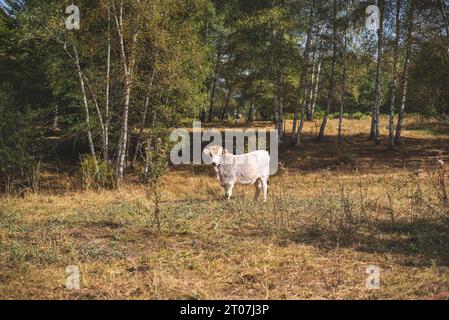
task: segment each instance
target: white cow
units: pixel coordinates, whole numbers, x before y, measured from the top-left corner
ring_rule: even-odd
[[[265,203],[267,199],[269,172],[270,174],[270,156],[268,152],[261,150],[242,155],[234,155],[229,153],[220,146],[212,146],[203,150],[204,154],[211,157],[211,162],[215,169],[217,176],[217,180],[219,180],[222,187],[224,188],[227,200],[231,199],[233,189],[235,184],[240,184],[244,185],[255,184],[256,189],[255,200],[258,199],[260,192],[263,192],[263,200]]]

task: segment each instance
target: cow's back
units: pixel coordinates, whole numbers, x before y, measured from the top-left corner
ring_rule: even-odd
[[[247,184],[253,184],[260,178],[267,179],[269,175],[269,171],[270,157],[267,151],[261,150],[242,155],[236,156],[235,155],[235,159],[238,164],[234,167],[237,179],[236,183]]]

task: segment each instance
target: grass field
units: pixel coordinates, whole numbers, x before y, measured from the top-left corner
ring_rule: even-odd
[[[280,152],[281,169],[270,183],[268,204],[253,203],[253,187],[237,187],[234,198],[230,203],[223,201],[223,192],[214,177],[212,168],[205,166],[185,166],[171,169],[166,179],[160,232],[155,225],[151,204],[145,196],[145,190],[130,177],[128,183],[118,190],[81,190],[79,185],[80,175],[75,168],[70,175],[57,172],[55,165],[45,165],[39,192],[26,191],[0,199],[0,298],[65,299],[373,299],[449,299],[449,206],[445,197],[449,170],[437,163],[437,156],[448,162],[449,135],[435,123],[418,124],[414,119],[408,119],[404,130],[404,144],[394,151],[389,151],[385,143],[377,146],[367,140],[369,120],[345,120],[345,145],[341,148],[335,143],[336,120],[330,122],[327,141],[320,143],[313,141],[319,122],[306,124],[304,146],[297,149],[284,147]],[[80,290],[66,289],[66,268],[70,265],[79,266],[81,278]],[[366,289],[366,268],[371,265],[381,268],[380,289]],[[387,121],[383,119],[382,134],[385,142]]]

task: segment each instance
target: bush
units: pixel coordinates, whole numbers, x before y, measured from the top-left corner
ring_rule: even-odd
[[[366,119],[371,117],[371,115],[367,115],[361,112],[349,113],[345,112],[344,114],[343,112],[343,118],[346,119],[353,119],[357,120]],[[339,112],[336,112],[329,115],[330,120],[331,119],[339,119],[340,115]],[[323,116],[324,118],[324,115]]]
[[[315,111],[313,117],[315,119],[320,120],[318,119],[323,119],[325,115],[325,112],[323,111]]]
[[[83,188],[87,190],[93,188],[101,189],[102,188],[111,188],[116,186],[114,171],[112,167],[106,162],[101,160],[97,160],[91,155],[81,155],[81,170],[83,178]]]
[[[370,117],[370,115],[367,115],[361,112],[356,112],[347,116],[349,117],[347,118],[359,120],[362,119],[366,119]]]
[[[330,119],[339,119],[340,114],[337,112],[333,113],[332,112],[329,116]]]

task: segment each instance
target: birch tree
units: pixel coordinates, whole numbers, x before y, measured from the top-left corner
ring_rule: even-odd
[[[322,141],[324,137],[325,131],[329,118],[330,112],[332,105],[334,96],[335,80],[336,71],[337,55],[337,0],[333,0],[332,19],[332,62],[330,78],[329,83],[329,87],[328,91],[326,108],[324,118],[321,125],[318,137],[318,141]]]
[[[446,11],[444,3],[444,0],[439,0],[439,6],[442,17],[443,20],[446,33],[446,36],[449,37],[449,20]]]
[[[316,71],[313,75],[313,79],[312,83],[313,85],[313,89],[311,92],[311,97],[308,112],[307,120],[309,121],[313,121],[316,105],[317,98],[320,84],[320,78],[321,74],[322,64],[321,52],[319,50],[317,53]]]
[[[341,97],[339,114],[338,131],[338,144],[341,145],[343,144],[343,132],[342,134],[343,126],[343,119],[346,97],[346,93],[347,71],[347,54],[348,56],[347,49],[347,34],[346,25],[345,28],[343,38],[344,46],[343,44],[342,61],[342,67],[343,71],[341,89]]]
[[[370,139],[374,141],[378,144],[380,143],[379,136],[379,116],[382,92],[381,89],[382,65],[383,43],[384,17],[385,4],[384,0],[378,0],[377,4],[379,8],[380,12],[380,23],[379,28],[377,31],[377,58],[376,77],[375,92],[374,103],[372,111],[372,119]]]
[[[390,86],[390,90],[391,98],[390,96],[389,133],[389,146],[392,147],[394,146],[394,127],[395,111],[396,97],[398,81],[398,76],[397,69],[399,52],[399,48],[400,30],[401,32],[400,23],[401,0],[397,0],[396,3],[395,29],[395,39],[393,45],[393,53],[392,79]]]
[[[292,141],[298,146],[301,142],[301,135],[304,123],[307,97],[309,80],[308,82],[309,72],[309,59],[312,40],[313,35],[313,31],[315,10],[315,4],[313,1],[309,10],[309,16],[308,20],[307,29],[306,42],[303,55],[303,65],[301,75],[301,86],[299,92],[299,97],[298,101],[301,108],[297,107],[295,111],[294,116],[292,134]],[[300,124],[298,130],[297,128],[298,116],[300,110],[301,114]]]
[[[124,12],[125,8],[123,0],[117,6],[113,0],[112,5],[112,13],[114,17],[120,45],[120,52],[121,56],[124,80],[125,80],[124,91],[124,101],[122,113],[122,122],[120,129],[117,152],[116,169],[116,177],[118,184],[123,181],[125,165],[125,161],[127,156],[128,138],[129,131],[128,122],[131,97],[133,86],[133,80],[136,57],[136,46],[139,39],[140,27],[136,21],[129,23],[136,25],[129,31],[130,39],[128,44],[125,39]],[[130,10],[137,11],[132,14],[138,14],[139,8],[132,6],[131,5]],[[140,5],[140,0],[136,2]]]
[[[410,3],[407,16],[407,30],[406,49],[405,60],[403,69],[402,80],[402,88],[401,103],[399,112],[398,117],[396,129],[395,139],[394,143],[397,145],[401,143],[401,138],[402,128],[403,122],[407,99],[407,94],[409,74],[410,62],[412,54],[413,35],[413,31],[415,10],[415,0],[410,0]]]

